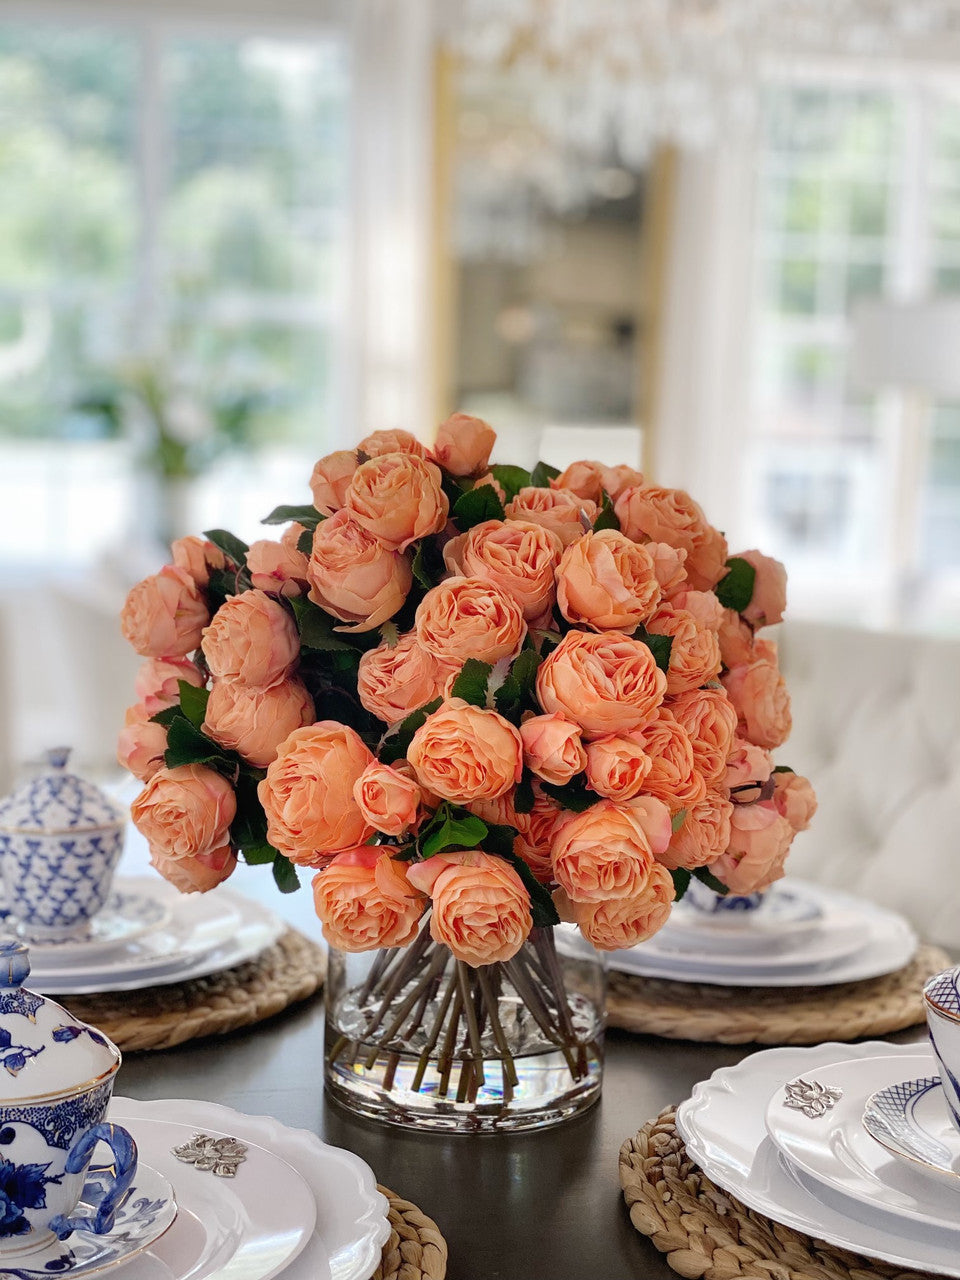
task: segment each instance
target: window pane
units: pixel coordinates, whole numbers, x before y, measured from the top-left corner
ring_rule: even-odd
[[[928,572],[960,568],[960,404],[939,404],[932,413],[930,458],[923,494],[921,524],[922,562]]]

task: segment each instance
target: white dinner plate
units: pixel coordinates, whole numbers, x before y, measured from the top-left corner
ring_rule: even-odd
[[[85,966],[34,967],[31,953],[30,988],[45,993],[64,995],[126,990],[185,981],[229,968],[250,960],[275,942],[287,926],[274,912],[254,901],[223,887],[205,895],[181,895],[166,885],[181,901],[174,905],[171,926],[133,942],[97,965]]]
[[[823,1068],[843,1060],[893,1056],[906,1061],[918,1055],[918,1045],[895,1046],[881,1041],[854,1045],[828,1043],[810,1048],[781,1048],[757,1052],[731,1067],[721,1069],[695,1087],[693,1095],[677,1108],[676,1125],[690,1156],[713,1181],[748,1206],[778,1222],[842,1248],[903,1267],[924,1269],[945,1276],[960,1277],[960,1255],[955,1232],[891,1216],[854,1201],[837,1202],[824,1196],[823,1187],[784,1161],[765,1129],[766,1104],[775,1089],[798,1077],[817,1079]]]
[[[167,1100],[144,1102],[115,1097],[109,1117],[126,1125],[138,1140],[149,1124],[171,1146],[198,1131],[229,1136],[259,1147],[295,1172],[310,1191],[309,1207],[298,1192],[297,1204],[288,1203],[279,1184],[260,1177],[249,1179],[254,1202],[249,1210],[270,1229],[281,1218],[299,1237],[304,1221],[310,1222],[307,1240],[298,1243],[299,1253],[280,1266],[284,1280],[370,1280],[389,1235],[388,1206],[368,1165],[352,1153],[326,1144],[309,1131],[287,1128],[271,1117],[243,1115],[221,1105],[194,1100]],[[265,1258],[262,1266],[254,1253],[242,1268],[231,1261],[230,1250],[245,1230],[245,1210],[237,1209],[231,1229],[217,1254],[219,1270],[200,1272],[189,1269],[212,1229],[198,1197],[222,1218],[230,1187],[239,1194],[245,1163],[240,1165],[236,1180],[219,1179],[180,1163],[170,1154],[175,1169],[185,1170],[191,1177],[171,1174],[181,1212],[167,1235],[138,1260],[137,1269],[117,1273],[120,1280],[248,1280],[265,1280],[279,1273]]]
[[[869,1135],[862,1123],[866,1103],[875,1092],[909,1076],[931,1075],[937,1070],[931,1052],[919,1052],[909,1058],[900,1055],[838,1061],[817,1069],[817,1082],[841,1091],[841,1097],[821,1115],[812,1117],[788,1105],[788,1090],[782,1085],[773,1091],[766,1112],[766,1129],[776,1146],[794,1165],[822,1185],[832,1197],[844,1197],[887,1212],[892,1219],[905,1218],[921,1224],[937,1226],[957,1233],[957,1250],[960,1255],[960,1220],[956,1190],[935,1184],[904,1162],[895,1158]]]
[[[862,914],[851,912],[837,913],[835,927],[800,939],[742,953],[731,950],[715,951],[708,947],[698,946],[669,932],[669,924],[643,944],[645,963],[658,962],[671,969],[691,967],[700,970],[707,967],[718,974],[755,974],[779,970],[786,972],[830,964],[846,958],[864,947],[870,939],[870,929]]]
[[[675,906],[660,936],[674,944],[714,953],[730,952],[740,955],[762,951],[767,954],[786,948],[794,948],[803,941],[832,931],[836,928],[835,911],[816,900],[803,882],[791,878],[776,882],[755,910],[706,912],[693,906],[688,895]]]
[[[168,894],[155,892],[153,883],[147,878],[118,878],[114,880],[112,890],[103,908],[90,920],[86,937],[58,941],[36,941],[28,939],[32,959],[38,967],[62,965],[66,963],[82,965],[101,960],[120,947],[164,927],[172,917],[172,906]]]
[[[928,1075],[894,1083],[880,1089],[867,1100],[862,1117],[863,1126],[873,1139],[898,1159],[908,1162],[914,1173],[918,1170],[949,1182],[955,1197],[960,1190],[960,1134],[952,1120],[939,1075]]]
[[[753,957],[751,963],[738,969],[719,965],[720,956],[706,958],[696,963],[676,963],[673,954],[649,950],[656,937],[633,948],[607,953],[607,962],[611,968],[640,976],[717,985],[782,987],[817,986],[864,980],[901,969],[911,960],[918,946],[916,934],[904,918],[869,901],[841,891],[802,882],[820,904],[857,916],[867,929],[867,941],[844,958],[792,965],[768,964],[766,958]],[[567,953],[581,954],[592,951],[575,926],[563,925],[558,928],[558,942]]]

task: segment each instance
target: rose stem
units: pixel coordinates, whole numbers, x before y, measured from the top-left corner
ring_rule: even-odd
[[[389,981],[383,988],[382,1000],[372,1020],[365,1029],[365,1038],[369,1039],[382,1021],[388,1010],[391,1001],[406,980],[415,973],[420,966],[424,953],[432,943],[429,933],[421,932],[417,939],[411,944],[399,965],[395,966]]]
[[[388,949],[381,949],[374,960],[366,979],[358,995],[358,1004],[363,1004],[369,997],[374,987],[381,977],[392,957]]]
[[[501,1056],[501,1068],[504,1084],[504,1095],[505,1103],[512,1101],[512,1089],[519,1084],[515,1065],[499,1016],[498,1007],[498,998],[494,991],[485,967],[479,967],[476,971],[477,981],[484,998],[487,1015],[489,1019],[494,1038]]]
[[[367,1068],[372,1069],[380,1048],[386,1046],[397,1033],[417,1001],[423,999],[424,1005],[429,986],[437,969],[445,963],[445,958],[440,950],[432,958],[427,972],[403,1001],[388,1028],[379,1035],[376,1045],[371,1051],[366,1061]]]
[[[535,985],[531,985],[529,978],[521,965],[515,959],[503,962],[506,971],[517,991],[547,1039],[561,1049],[574,1079],[579,1078],[576,1073],[576,1064],[569,1047],[556,1027],[551,1026],[549,1016],[541,1001]]]
[[[455,991],[452,1008],[444,1041],[437,1064],[440,1071],[439,1096],[446,1098],[449,1084],[449,1079],[452,1067],[452,1058],[461,1016],[462,996],[457,988],[457,978],[455,973],[452,978]]]
[[[542,958],[551,979],[551,983],[557,1003],[558,1012],[565,1031],[577,1048],[578,1079],[587,1074],[586,1053],[582,1042],[577,1036],[567,998],[566,989],[556,952],[554,935],[551,928],[548,936],[546,930],[537,930],[534,942],[537,951]]]
[[[428,1004],[436,996],[446,959],[440,951],[432,962],[432,969],[427,978],[417,1005],[410,1017],[409,1025],[406,1033],[408,1037],[414,1034],[420,1027]]]
[[[418,1092],[432,1053],[439,1037],[450,1002],[457,987],[456,975],[452,974],[448,982],[428,1036],[426,1044],[420,1055],[415,1075],[411,1087],[411,1092]]]
[[[394,1051],[389,1054],[381,1086],[385,1092],[390,1092],[393,1088],[396,1070],[400,1060],[400,1054]]]
[[[460,989],[463,1001],[471,1050],[474,1060],[472,1102],[475,1098],[477,1090],[484,1083],[484,1059],[480,1032],[471,987],[471,968],[464,962],[458,960],[456,964],[460,985]]]

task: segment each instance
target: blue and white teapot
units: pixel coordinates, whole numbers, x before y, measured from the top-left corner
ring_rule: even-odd
[[[126,816],[124,811],[95,785],[65,770],[70,750],[59,748],[47,752],[47,769],[24,784],[0,804],[0,871],[4,887],[3,900],[20,936],[39,943],[81,938],[88,932],[90,920],[104,907],[123,845]]]
[[[121,1056],[115,1045],[100,1032],[78,1021],[61,1006],[21,986],[30,972],[27,948],[20,942],[0,942],[0,1274],[16,1257],[33,1252],[81,1227],[98,1234],[108,1233],[137,1169],[137,1144],[123,1127],[104,1122]],[[93,1216],[74,1217],[94,1149],[101,1140],[109,1146],[115,1158]]]

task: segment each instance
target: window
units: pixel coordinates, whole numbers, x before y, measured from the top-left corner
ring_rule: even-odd
[[[207,467],[217,456],[228,470],[233,523],[262,508],[265,467],[282,493],[302,490],[304,467],[330,445],[338,415],[335,346],[338,337],[346,220],[347,61],[344,40],[330,33],[299,40],[226,32],[211,34],[133,24],[106,26],[0,22],[0,367],[0,562],[90,561],[129,534],[134,511],[144,510],[144,467],[164,470],[172,482],[204,472],[213,497],[225,487]],[[170,439],[158,439],[151,427],[151,394],[160,398]],[[258,448],[270,443],[269,457],[251,464]],[[247,448],[246,460],[225,450],[236,443]],[[117,384],[140,389],[117,400]]]
[[[756,308],[745,527],[749,541],[768,548],[789,566],[795,612],[882,625],[960,625],[960,405],[928,404],[921,433],[895,388],[856,389],[847,371],[853,318],[861,299],[960,292],[960,106],[932,87],[839,87],[777,86],[767,96],[758,184],[756,258]],[[902,465],[906,450],[921,459],[913,468]]]

